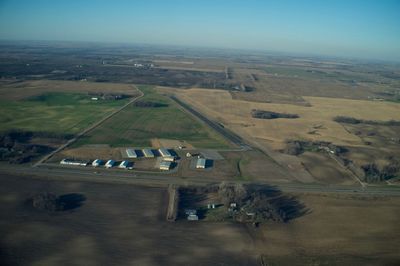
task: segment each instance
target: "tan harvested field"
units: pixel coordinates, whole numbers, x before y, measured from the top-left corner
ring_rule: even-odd
[[[160,67],[154,67],[157,68],[164,69],[179,70],[190,71],[207,72],[224,72],[224,69],[223,69],[203,68],[187,66],[172,66],[168,64],[169,65],[158,66]]]
[[[212,167],[205,169],[198,169],[194,168],[197,157],[186,158],[185,156],[186,152],[178,152],[181,158],[178,163],[179,167],[177,172],[171,175],[189,178],[193,177],[200,178],[205,177],[203,178],[215,179],[215,181],[225,180],[240,181],[264,181],[275,183],[289,183],[293,176],[288,175],[286,171],[269,157],[259,151],[251,150],[253,151],[243,151],[239,152],[235,151],[220,151],[219,154],[224,158],[219,160],[213,160]]]
[[[43,180],[0,174],[0,240],[2,265],[187,265],[259,265],[260,254],[268,265],[396,265],[400,262],[398,250],[400,243],[400,231],[398,231],[400,198],[358,196],[327,194],[292,194],[310,210],[307,214],[285,224],[268,222],[259,228],[226,222],[198,222],[190,223],[183,220],[174,223],[166,222],[167,193],[165,188],[156,188],[127,185],[117,185]],[[67,211],[52,213],[35,210],[25,201],[39,192],[51,192],[61,196],[76,193],[85,198],[81,206]]]
[[[275,183],[284,183],[288,182],[291,178],[284,169],[267,156],[259,151],[253,151],[239,152],[222,152],[223,156],[228,160],[237,172],[236,177],[237,180],[256,181],[260,180]]]
[[[240,174],[237,170],[236,161],[232,160],[215,160],[212,167],[208,169],[196,169],[195,166],[197,158],[186,158],[182,157],[182,158],[179,162],[179,169],[176,175],[185,177],[197,177],[215,178],[215,181],[224,180],[234,179]]]
[[[372,160],[376,162],[380,165],[382,165],[380,162],[387,160],[388,157],[400,157],[400,126],[388,126],[372,125],[360,124],[356,125],[344,124],[343,125],[350,133],[358,136],[366,145],[352,148],[351,158],[363,164],[367,163]]]
[[[262,247],[260,252],[264,254],[268,265],[400,265],[400,254],[398,250],[400,243],[400,231],[398,227],[400,220],[398,212],[400,208],[400,198],[380,198],[352,196],[316,195],[299,195],[298,197],[312,212],[287,224],[268,224],[262,227],[262,233],[258,232],[259,238],[256,238]]]
[[[67,81],[45,80],[33,80],[29,81],[15,82],[5,81],[1,81],[0,86],[0,99],[18,100],[27,98],[44,93],[53,92],[60,92],[64,93],[68,92],[89,93],[101,93],[124,94],[134,96],[139,94],[137,90],[132,85],[115,83],[105,83],[81,81]]]
[[[256,89],[250,93],[246,92],[231,92],[234,98],[242,100],[262,102],[289,103],[303,105],[308,103],[301,97],[306,96],[329,97],[336,98],[359,99],[368,99],[368,97],[376,97],[375,93],[386,89],[378,84],[365,83],[359,82],[341,81],[340,75],[336,71],[323,69],[325,74],[319,74],[322,69],[313,69],[290,67],[282,67],[270,65],[244,68],[240,67],[234,68],[233,74],[235,82],[243,83]],[[352,72],[341,71],[340,73],[352,75],[354,79],[363,80],[363,78],[357,76]]]
[[[61,265],[144,265],[256,265],[256,255],[251,248],[251,240],[243,226],[227,223],[189,223],[185,221],[174,223],[166,221],[167,194],[165,188],[138,187],[134,186],[36,180],[14,176],[7,176],[0,174],[0,259],[2,265],[30,265],[34,266]],[[36,210],[25,204],[27,199],[40,192],[51,192],[61,196],[76,193],[83,195],[85,199],[81,207],[55,213]]]
[[[266,144],[275,149],[280,149],[285,140],[292,139],[319,140],[330,141],[338,145],[363,145],[360,138],[350,133],[340,124],[331,120],[336,116],[347,116],[369,120],[400,120],[400,105],[395,103],[318,97],[304,97],[311,105],[310,107],[287,104],[266,103],[252,102],[232,99],[231,95],[227,91],[215,90],[192,89],[188,90],[175,91],[179,97],[210,117],[219,121],[228,127],[244,136],[248,136],[254,139],[261,140]],[[250,113],[252,109],[258,109],[284,113],[298,114],[301,117],[297,119],[277,119],[269,120],[252,118]]]
[[[345,185],[354,185],[358,184],[354,178],[349,170],[343,168],[335,161],[330,158],[328,154],[324,153],[306,152],[299,156],[305,167],[307,169],[317,182],[324,183],[338,184]]]

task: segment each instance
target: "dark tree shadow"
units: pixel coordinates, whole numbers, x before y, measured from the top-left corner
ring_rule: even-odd
[[[269,203],[278,211],[280,215],[283,222],[288,222],[295,219],[311,213],[311,209],[307,208],[297,197],[289,195],[285,195],[277,186],[265,185],[249,185],[248,188],[250,193],[258,193],[268,198]]]
[[[284,222],[288,222],[295,219],[303,216],[307,214],[311,213],[311,210],[308,208],[295,197],[293,196],[287,196],[283,195],[278,197],[271,200],[271,202],[279,211],[281,213],[282,219]]]
[[[204,218],[204,213],[198,208],[198,204],[203,201],[208,197],[205,193],[198,193],[195,188],[182,188],[180,189],[179,190],[179,202],[178,207],[179,211],[178,214],[178,218],[182,219],[186,219],[187,214],[186,216],[185,210],[189,209],[193,209],[197,210],[199,218],[200,219]]]
[[[68,194],[65,194],[58,197],[58,203],[60,207],[59,210],[63,211],[72,210],[78,208],[82,206],[86,199],[87,198],[83,195],[78,193],[72,193]]]

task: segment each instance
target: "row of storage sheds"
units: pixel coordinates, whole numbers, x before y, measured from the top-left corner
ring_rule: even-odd
[[[89,165],[89,162],[83,161],[74,160],[70,159],[64,159],[60,161],[60,164],[66,165],[81,166],[85,166]],[[128,161],[125,160],[120,163],[119,162],[118,168],[123,168],[125,169],[130,168],[130,164],[132,164]],[[94,167],[98,167],[102,165],[103,165],[103,161],[104,160],[98,159],[96,159],[90,164]],[[116,166],[117,162],[113,160],[108,160],[104,165],[107,168],[111,168],[115,166]]]
[[[130,163],[129,161],[123,160],[118,166],[118,168],[123,168],[125,169],[129,167]],[[105,164],[104,166],[107,168],[111,168],[115,166],[116,165],[116,161],[112,160],[108,160]],[[92,162],[92,166],[97,167],[102,165],[103,163],[104,162],[100,159],[96,159]]]
[[[160,148],[158,151],[158,152],[164,160],[170,161],[174,161],[175,158],[168,149],[164,148]],[[135,149],[131,148],[127,148],[126,150],[126,154],[128,158],[137,158],[139,157],[138,153]],[[155,156],[155,155],[152,149],[146,148],[141,150],[143,154],[144,157],[149,158],[154,158]]]

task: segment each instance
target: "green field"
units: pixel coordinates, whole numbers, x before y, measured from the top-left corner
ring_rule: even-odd
[[[177,104],[168,98],[155,92],[150,86],[141,86],[140,89],[144,92],[145,96],[139,101],[147,101],[160,103],[167,106],[161,107],[139,107],[131,105],[124,109],[117,115],[106,121],[98,127],[81,138],[74,146],[80,146],[86,144],[108,144],[115,147],[122,146],[126,146],[147,147],[151,145],[150,140],[153,138],[159,138],[179,140],[184,140],[199,148],[225,148],[229,147],[228,143],[219,135],[201,123],[185,112],[178,108]]]
[[[76,134],[114,110],[126,103],[128,99],[120,100],[106,100],[92,101],[88,95],[77,93],[46,93],[22,100],[0,100],[0,131],[13,130],[19,130]]]

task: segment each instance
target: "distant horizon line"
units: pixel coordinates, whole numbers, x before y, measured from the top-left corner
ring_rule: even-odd
[[[393,60],[378,58],[371,58],[360,56],[348,56],[319,53],[296,52],[290,51],[261,49],[251,48],[240,48],[216,46],[203,46],[175,44],[155,43],[137,42],[125,41],[127,42],[113,41],[98,41],[76,40],[53,40],[15,39],[1,39],[0,37],[0,42],[23,42],[27,43],[31,42],[44,43],[65,43],[88,44],[94,44],[116,46],[120,45],[123,46],[152,46],[159,47],[188,49],[209,50],[215,50],[213,51],[223,50],[224,52],[229,51],[239,51],[245,53],[260,53],[266,55],[275,56],[300,57],[307,58],[305,57],[314,58],[337,60],[346,60],[355,61],[388,63],[392,63],[399,64],[400,60],[392,59]]]

